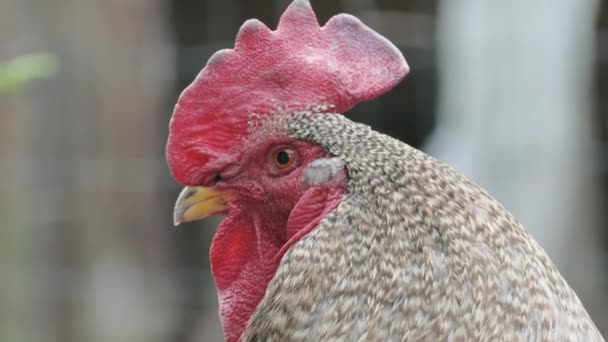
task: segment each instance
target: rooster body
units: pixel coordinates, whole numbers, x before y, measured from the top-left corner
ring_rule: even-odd
[[[349,173],[347,192],[336,209],[311,232],[291,248],[284,257],[245,333],[244,340],[281,341],[306,340],[315,341],[400,341],[404,340],[455,341],[599,341],[603,340],[576,295],[561,276],[542,249],[504,208],[483,190],[448,166],[401,142],[340,116],[301,113],[290,116],[286,128],[294,138],[318,143],[344,161]]]
[[[604,341],[577,297],[544,252],[511,215],[487,193],[448,166],[407,145],[341,116],[356,104],[381,95],[402,80],[410,69],[397,47],[350,15],[334,15],[323,27],[319,25],[308,0],[295,0],[282,16],[275,32],[254,19],[243,23],[233,49],[218,51],[179,98],[170,124],[166,158],[173,175],[185,187],[175,204],[174,223],[196,220],[214,214],[226,215],[215,234],[209,255],[217,288],[224,333],[227,341],[401,341],[405,340],[454,341]]]

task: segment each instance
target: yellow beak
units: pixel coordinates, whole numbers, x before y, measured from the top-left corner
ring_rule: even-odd
[[[181,192],[176,202],[174,210],[174,223],[176,226],[182,223],[202,219],[206,217],[223,211],[227,209],[227,200],[232,197],[232,193],[228,191],[220,191],[207,187],[190,187],[186,186]]]

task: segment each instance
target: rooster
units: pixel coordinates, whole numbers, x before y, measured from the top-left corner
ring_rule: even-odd
[[[321,28],[308,0],[295,0],[282,16],[275,32],[256,20],[245,21],[238,34],[234,49],[218,51],[179,99],[172,116],[166,152],[170,171],[184,187],[175,205],[174,218],[176,224],[218,214],[226,215],[215,234],[210,251],[211,266],[218,292],[221,319],[226,341],[393,341],[410,340],[603,341],[600,334],[578,298],[543,251],[514,218],[485,191],[448,166],[403,143],[342,116],[356,104],[384,94],[403,79],[410,69],[398,48],[350,14],[335,15]]]

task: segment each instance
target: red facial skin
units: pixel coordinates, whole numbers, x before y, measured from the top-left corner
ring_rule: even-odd
[[[322,218],[337,206],[345,190],[343,184],[305,189],[300,182],[301,171],[312,161],[330,156],[319,145],[286,138],[269,138],[262,142],[237,149],[206,166],[200,178],[210,185],[218,172],[223,180],[212,186],[218,189],[233,190],[237,193],[229,202],[227,216],[219,226],[212,243],[210,252],[211,266],[218,291],[221,315],[226,341],[237,341],[246,327],[247,322],[264,295],[268,284],[274,275],[284,253],[296,242],[316,226]],[[284,148],[293,149],[296,153],[292,156],[294,162],[285,169],[278,169],[273,153]]]

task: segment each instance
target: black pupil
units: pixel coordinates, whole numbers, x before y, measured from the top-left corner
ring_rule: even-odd
[[[222,181],[222,178],[220,174],[216,174],[213,180],[214,183],[218,183]]]
[[[289,163],[290,159],[290,158],[289,154],[285,151],[281,151],[277,153],[276,158],[278,164],[281,165],[285,165]]]

